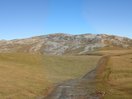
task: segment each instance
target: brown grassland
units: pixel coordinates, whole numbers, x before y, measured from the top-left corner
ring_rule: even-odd
[[[106,55],[106,53],[110,55],[110,56],[103,71],[98,75],[99,77],[97,85],[96,83],[97,90],[99,90],[105,92],[106,92],[106,94],[104,98],[105,99],[132,99],[132,51],[130,50],[118,50],[120,51],[116,50],[112,50],[110,51],[101,51],[102,54],[104,52]]]
[[[73,79],[81,77],[94,68],[101,57],[101,55],[108,55],[105,64],[102,64],[102,67],[99,67],[97,73],[97,78],[95,83],[97,92],[98,91],[105,92],[105,94],[104,99],[132,99],[132,51],[130,50],[101,50],[103,51],[99,51],[89,54],[91,55],[73,56],[68,55],[66,56],[56,56],[40,55],[36,54],[18,53],[1,53],[0,56],[0,99],[36,99],[36,97],[45,95],[57,84],[70,79]]]
[[[83,75],[92,69],[95,68],[97,62],[100,57],[101,56],[55,56],[39,55],[33,54],[35,55],[23,53],[1,53],[0,56],[0,99],[36,99],[37,96],[42,96],[46,94],[49,89],[57,83],[59,83],[66,80],[71,79],[82,77]]]

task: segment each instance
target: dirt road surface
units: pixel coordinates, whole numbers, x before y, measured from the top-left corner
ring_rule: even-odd
[[[96,87],[95,89],[96,78],[99,68],[101,71],[104,67],[109,58],[107,57],[109,56],[103,56],[99,61],[95,69],[89,72],[81,78],[79,79],[67,80],[69,81],[63,82],[63,83],[56,86],[55,89],[46,97],[42,99],[103,99],[104,93],[102,92],[97,92]]]

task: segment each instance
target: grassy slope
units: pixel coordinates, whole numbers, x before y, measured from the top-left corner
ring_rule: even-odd
[[[35,55],[20,53],[3,53],[5,54],[0,54],[0,99],[9,99],[7,98],[14,99],[34,99],[36,96],[43,95],[47,88],[55,83],[58,83],[62,81],[78,77],[80,77],[93,68],[94,68],[96,63],[100,57],[94,56],[47,56]]]
[[[127,50],[128,51],[122,50],[118,51],[108,51],[109,53],[116,55],[114,54],[118,54],[120,55],[112,56],[111,56],[104,71],[101,75],[101,82],[97,83],[97,88],[98,88],[97,90],[105,91],[106,92],[105,99],[132,99],[132,52]],[[126,55],[123,53],[127,53]],[[102,52],[103,54],[103,51]],[[105,52],[106,54],[106,51]]]

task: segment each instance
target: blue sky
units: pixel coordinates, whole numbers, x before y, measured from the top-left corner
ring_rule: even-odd
[[[132,0],[0,0],[0,39],[9,39],[22,38],[29,37],[37,35],[43,35],[51,33],[66,33],[72,34],[93,33],[102,33],[111,34],[130,37],[132,38]]]

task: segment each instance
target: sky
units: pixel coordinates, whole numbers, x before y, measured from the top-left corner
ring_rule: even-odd
[[[0,0],[0,39],[10,39],[25,38],[40,35],[44,35],[54,33],[59,33],[78,34],[90,33],[99,34],[110,34],[115,35],[124,36],[132,38],[132,0]]]

